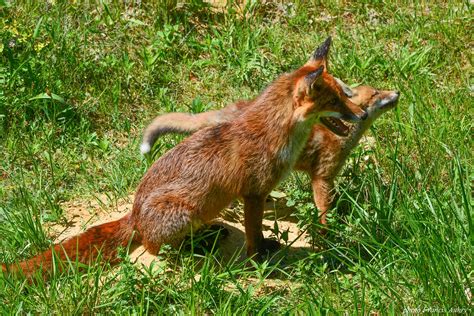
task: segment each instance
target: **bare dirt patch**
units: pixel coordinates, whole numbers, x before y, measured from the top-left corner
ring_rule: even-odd
[[[65,211],[66,224],[56,224],[49,226],[50,233],[56,242],[61,242],[84,231],[89,227],[120,218],[133,209],[133,194],[114,203],[109,203],[106,196],[97,197],[96,200],[79,200],[66,202],[62,206]],[[287,232],[287,241],[280,240],[283,246],[291,245],[275,257],[297,259],[312,251],[306,234],[298,229],[295,218],[291,215],[292,209],[278,206],[276,202],[268,202],[263,223],[265,237],[276,238],[274,231],[276,219],[279,233]],[[225,227],[228,232],[227,236],[219,240],[218,246],[224,260],[230,260],[237,255],[239,261],[245,259],[245,232],[242,213],[240,205],[236,202],[233,207],[225,210],[220,218],[215,219],[212,223]],[[130,256],[136,263],[148,266],[158,258],[150,254],[141,246],[133,250]]]

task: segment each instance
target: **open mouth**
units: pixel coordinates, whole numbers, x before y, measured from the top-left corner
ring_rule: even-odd
[[[337,135],[342,136],[347,136],[349,133],[349,127],[347,126],[339,119],[331,117],[322,117],[320,120],[327,128]]]

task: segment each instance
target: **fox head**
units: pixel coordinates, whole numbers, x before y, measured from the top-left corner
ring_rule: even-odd
[[[370,86],[362,85],[352,89],[338,79],[336,79],[342,87],[347,96],[349,96],[352,102],[358,106],[367,113],[367,119],[358,123],[360,130],[364,130],[370,127],[370,126],[374,120],[387,111],[394,108],[397,104],[400,94],[398,91],[390,90],[379,90]],[[347,136],[349,133],[351,128],[338,119],[326,117],[321,119],[321,122],[334,133],[340,136]]]
[[[328,37],[314,52],[311,57],[305,65],[293,73],[296,82],[293,96],[293,100],[296,107],[295,115],[296,113],[302,120],[308,116],[314,115],[320,118],[327,117],[337,118],[353,122],[364,120],[367,116],[364,110],[354,104],[344,92],[343,87],[334,77],[327,72],[327,57],[332,37]]]
[[[351,99],[354,103],[358,105],[367,112],[370,118],[376,118],[388,110],[394,108],[397,104],[398,99],[400,94],[399,91],[391,90],[380,90],[370,86],[366,86],[362,85],[352,89],[353,94]]]

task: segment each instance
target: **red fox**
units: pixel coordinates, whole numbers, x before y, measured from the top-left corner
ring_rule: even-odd
[[[240,197],[244,199],[245,226],[247,255],[258,257],[267,250],[278,248],[278,242],[264,239],[262,232],[262,220],[264,204],[268,194],[290,171],[307,141],[316,119],[321,116],[338,116],[355,122],[367,118],[367,113],[349,100],[336,80],[326,70],[326,59],[331,41],[329,37],[324,43],[319,46],[305,65],[295,71],[281,75],[258,96],[246,106],[246,110],[234,120],[200,130],[189,137],[158,159],[145,174],[138,187],[131,212],[119,220],[92,227],[83,233],[53,247],[60,260],[77,258],[79,262],[88,263],[101,251],[102,257],[113,262],[119,246],[125,246],[132,240],[141,243],[152,254],[157,254],[163,243],[177,243],[189,232],[212,219],[235,198]],[[2,264],[2,270],[22,271],[28,277],[40,267],[48,271],[52,269],[53,258],[51,249],[30,259],[8,267]]]
[[[381,114],[396,106],[400,92],[379,90],[370,86],[360,86],[352,89],[336,78],[346,95],[350,97],[351,101],[367,112],[368,119],[347,126],[339,119],[331,117],[322,117],[319,123],[314,126],[310,137],[296,164],[295,169],[307,172],[312,180],[313,195],[314,201],[318,209],[321,224],[326,224],[326,214],[332,205],[334,181],[350,152],[358,143],[364,133]],[[239,101],[221,109],[197,114],[179,113],[171,113],[157,116],[145,130],[141,147],[141,153],[147,153],[159,136],[169,133],[191,133],[203,128],[216,125],[234,119],[245,111],[250,103],[249,101]]]

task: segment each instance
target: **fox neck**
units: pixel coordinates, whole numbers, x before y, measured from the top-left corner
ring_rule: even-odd
[[[369,116],[367,119],[361,122],[355,123],[350,127],[350,132],[348,136],[341,139],[345,139],[342,146],[344,151],[349,152],[355,147],[357,146],[360,140],[364,134],[370,127],[371,126],[375,119],[375,118]]]
[[[293,82],[283,75],[270,86],[256,99],[253,107],[244,114],[246,122],[251,122],[250,126],[258,126],[253,135],[259,135],[258,140],[260,148],[265,148],[269,159],[275,159],[279,169],[286,173],[285,169],[289,169],[294,165],[308,138],[315,120],[310,119],[299,121],[294,121],[293,86]]]
[[[278,158],[282,164],[287,164],[291,169],[294,166],[302,151],[307,143],[316,119],[308,119],[304,121],[298,121],[293,123],[289,128],[289,132],[285,142],[279,151]]]

